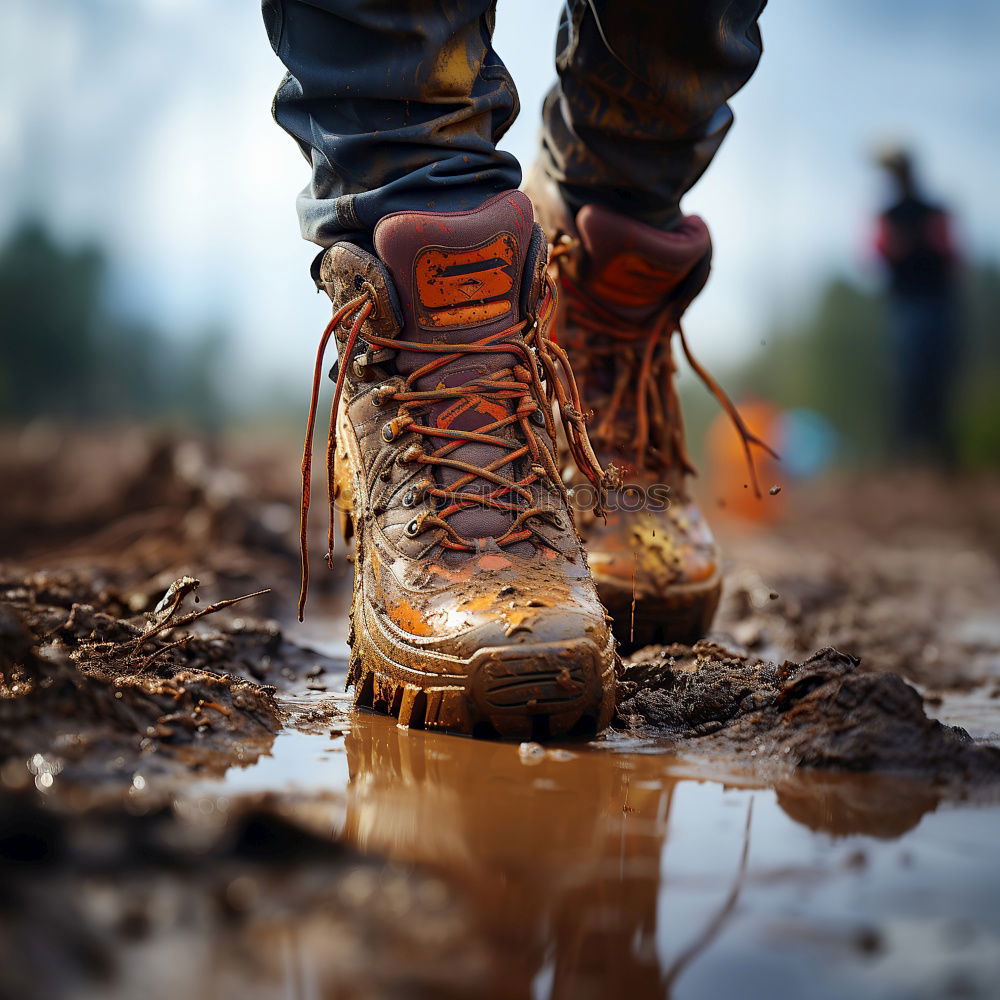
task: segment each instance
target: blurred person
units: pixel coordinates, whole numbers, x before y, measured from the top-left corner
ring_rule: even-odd
[[[544,102],[540,157],[525,196],[516,159],[496,146],[519,110],[515,86],[492,44],[496,0],[262,0],[269,40],[288,70],[272,105],[277,122],[297,141],[313,172],[297,203],[303,236],[324,248],[313,264],[313,280],[331,297],[335,312],[318,349],[303,466],[303,609],[308,580],[307,528],[313,435],[324,352],[331,336],[339,347],[327,458],[329,490],[347,510],[357,539],[350,678],[359,703],[398,714],[400,723],[525,738],[601,730],[614,709],[615,633],[625,645],[696,638],[707,629],[719,597],[720,573],[714,539],[685,490],[690,467],[674,384],[671,348],[681,316],[708,276],[712,245],[703,220],[681,214],[679,200],[708,166],[733,121],[727,101],[752,75],[762,51],[757,21],[765,0],[568,1],[559,28],[555,63],[559,79]],[[610,510],[578,512],[590,556],[587,567],[560,467],[575,465],[575,483]],[[750,441],[756,441],[709,375],[695,366]],[[668,501],[632,508],[662,485],[672,491]],[[634,488],[611,497],[622,475]],[[559,436],[550,404],[559,401]],[[559,288],[567,305],[556,320]],[[587,411],[598,420],[588,435]],[[547,334],[555,318],[560,339]]]
[[[880,153],[878,162],[887,173],[893,188],[892,203],[879,215],[876,248],[886,265],[891,366],[894,376],[893,413],[894,442],[898,455],[906,460],[931,459],[948,468],[956,462],[951,427],[951,410],[959,358],[959,337],[956,281],[958,260],[951,217],[945,208],[926,199],[917,182],[913,154],[898,147]]]

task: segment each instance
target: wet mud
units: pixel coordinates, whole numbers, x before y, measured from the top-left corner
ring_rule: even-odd
[[[674,737],[679,749],[710,755],[730,755],[751,763],[760,772],[779,767],[905,772],[940,781],[1000,784],[1000,747],[977,745],[966,730],[928,718],[921,695],[897,674],[860,671],[857,658],[830,648],[819,651],[800,664],[786,661],[782,664],[747,659],[709,641],[693,646],[651,647],[628,660],[621,680],[617,725],[629,732]]]
[[[500,971],[491,959],[478,917],[449,877],[374,858],[281,818],[266,804],[245,803],[208,816],[197,808],[188,817],[171,809],[90,810],[81,816],[46,808],[27,795],[0,798],[0,994],[25,1000],[45,1000],[65,996],[261,998],[308,995],[345,997],[420,996],[458,997],[469,983],[483,983],[485,996],[501,996],[487,985]],[[297,968],[300,951],[310,955],[309,970]]]
[[[898,473],[877,478],[844,478],[781,496],[791,507],[786,514],[758,524],[719,520],[728,559],[727,578],[713,636],[762,659],[803,661],[816,650],[830,646],[861,658],[861,669],[895,673],[934,692],[985,686],[987,696],[1000,692],[1000,518],[1000,484],[994,479],[946,479],[918,473]]]
[[[0,561],[28,569],[74,571],[89,587],[116,586],[124,593],[131,614],[152,608],[174,581],[187,575],[199,579],[206,592],[230,597],[270,588],[250,609],[255,617],[283,615],[296,585],[297,557],[293,537],[295,518],[292,495],[297,465],[293,448],[266,440],[222,446],[218,441],[139,430],[124,432],[68,432],[54,425],[36,424],[17,432],[0,432],[0,481],[6,485],[0,503]],[[330,577],[318,583],[332,585]]]
[[[213,625],[211,620],[248,602],[232,598],[188,611],[185,606],[198,598],[199,583],[189,576],[174,582],[153,609],[133,615],[136,596],[105,582],[98,590],[77,572],[19,572],[10,567],[0,585],[0,758],[38,758],[36,780],[46,780],[44,769],[58,766],[65,778],[110,784],[108,760],[123,773],[213,771],[250,763],[269,748],[284,719],[276,692],[325,691],[334,661],[286,641],[278,625],[239,618]],[[615,729],[634,735],[672,739],[684,753],[738,759],[765,774],[776,769],[809,768],[904,772],[954,784],[1000,782],[1000,747],[976,744],[966,730],[929,719],[921,694],[896,674],[861,671],[858,658],[827,647],[800,663],[762,661],[707,640],[692,646],[649,647],[627,659],[620,681]],[[321,726],[328,720],[314,709],[312,723]]]
[[[125,776],[143,783],[142,770],[182,773],[190,769],[223,772],[230,763],[248,762],[267,750],[283,719],[273,688],[246,675],[267,673],[258,664],[280,658],[281,633],[228,628],[194,632],[194,623],[213,607],[183,614],[184,599],[198,588],[189,577],[167,592],[162,605],[147,615],[131,616],[120,593],[109,587],[96,592],[74,575],[43,573],[17,575],[11,569],[0,580],[0,760],[31,759],[36,783],[50,785],[56,772],[73,781],[115,788]]]

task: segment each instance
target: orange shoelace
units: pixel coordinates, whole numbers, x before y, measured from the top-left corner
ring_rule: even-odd
[[[325,357],[330,338],[343,322],[349,331],[340,358],[330,415],[326,452],[329,519],[326,561],[332,567],[335,529],[334,507],[337,419],[345,376],[360,337],[369,347],[434,355],[425,365],[377,390],[383,400],[399,403],[396,416],[383,425],[383,439],[390,443],[406,432],[448,441],[430,454],[414,443],[404,454],[407,460],[426,466],[452,469],[462,474],[445,489],[432,479],[423,485],[425,493],[446,506],[419,516],[414,536],[431,527],[444,530],[438,544],[455,551],[475,551],[476,544],[458,534],[447,519],[457,511],[476,505],[514,514],[508,529],[493,541],[502,548],[535,536],[547,544],[530,522],[532,518],[553,519],[553,512],[538,505],[530,488],[543,480],[568,495],[550,450],[537,436],[531,421],[540,413],[550,441],[556,436],[551,404],[556,401],[567,443],[579,469],[597,489],[599,497],[615,473],[603,470],[588,437],[580,394],[565,350],[547,335],[556,307],[556,288],[548,278],[535,315],[468,345],[417,343],[379,336],[364,326],[376,311],[376,290],[370,285],[336,311],[322,335],[317,351],[302,462],[302,498],[300,514],[301,584],[297,614],[302,621],[309,583],[308,518],[310,508],[313,440]],[[506,415],[472,432],[418,423],[415,412],[438,402],[472,400],[498,401]],[[518,360],[511,366],[458,386],[416,391],[417,381],[466,355],[513,354]],[[504,448],[505,454],[481,468],[448,456],[468,441]],[[524,457],[530,459],[527,474],[515,480],[501,470]],[[478,478],[496,487],[488,492],[469,492],[467,488]],[[521,429],[520,440],[497,435],[515,424]]]
[[[600,418],[590,435],[598,446],[609,447],[615,444],[623,412],[635,415],[635,471],[651,466],[655,471],[693,474],[695,470],[685,445],[683,419],[674,379],[676,372],[670,341],[676,334],[688,363],[727,414],[740,437],[754,494],[762,497],[752,449],[756,445],[777,460],[778,454],[748,427],[735,404],[708,371],[693,356],[679,321],[666,310],[655,315],[646,323],[629,323],[571,279],[562,261],[576,248],[576,240],[565,236],[549,251],[559,273],[559,284],[567,294],[567,325],[587,335],[566,344],[575,356],[588,356],[588,365],[613,366],[615,379],[607,405],[601,408]]]

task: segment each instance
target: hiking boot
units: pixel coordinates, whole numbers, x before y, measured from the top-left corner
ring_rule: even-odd
[[[553,182],[536,170],[527,182],[537,215],[553,242],[552,261],[561,291],[557,338],[572,358],[585,408],[593,414],[589,434],[601,463],[618,467],[623,485],[609,497],[606,520],[578,509],[577,518],[599,595],[614,619],[614,631],[624,652],[653,643],[694,642],[709,629],[722,591],[719,552],[709,526],[689,494],[688,477],[695,471],[685,447],[683,421],[674,382],[673,338],[677,336],[689,361],[733,418],[748,444],[763,444],[749,432],[721,389],[691,356],[679,325],[682,312],[707,281],[712,248],[707,228],[699,217],[684,217],[667,232],[591,203],[572,216]]]
[[[587,439],[565,353],[545,335],[554,310],[545,239],[522,192],[507,192],[470,211],[452,213],[402,212],[385,217],[374,230],[375,256],[351,244],[336,244],[322,257],[318,281],[336,308],[318,355],[308,438],[311,442],[323,352],[331,333],[338,341],[333,440],[328,451],[333,495],[357,535],[349,679],[358,704],[397,715],[401,725],[524,739],[595,733],[608,726],[614,707],[616,654],[607,616],[599,601],[575,528],[558,467],[551,399],[558,398],[565,435],[590,481],[600,487],[602,475]],[[309,447],[304,465],[304,517],[308,507]]]

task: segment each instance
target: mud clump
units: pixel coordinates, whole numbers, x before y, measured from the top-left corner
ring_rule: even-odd
[[[0,579],[0,762],[26,760],[40,790],[48,790],[57,774],[94,784],[121,785],[122,773],[145,772],[224,771],[231,763],[249,763],[269,747],[282,721],[274,689],[247,676],[255,662],[259,673],[267,668],[267,651],[280,642],[280,634],[229,625],[207,631],[193,632],[195,619],[203,619],[213,608],[187,613],[182,606],[198,584],[190,578],[178,581],[155,610],[145,615],[131,615],[125,596],[111,587],[97,588],[71,573],[20,574],[8,569]],[[4,771],[5,782],[17,784],[12,767]],[[251,636],[260,644],[253,657]]]
[[[947,781],[1000,782],[1000,748],[975,744],[965,731],[928,718],[921,695],[898,675],[860,671],[858,659],[827,647],[801,663],[778,664],[746,659],[715,643],[701,642],[692,647],[676,645],[646,649],[628,661],[622,678],[617,725],[625,730],[673,736],[686,745],[712,755],[740,755],[760,767],[777,761],[801,768],[906,772]]]

